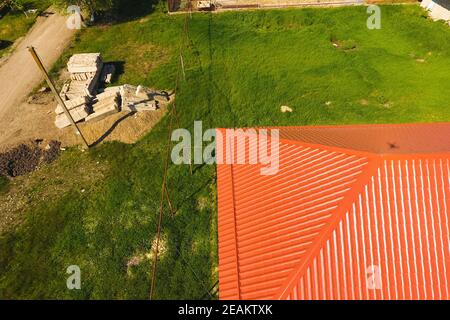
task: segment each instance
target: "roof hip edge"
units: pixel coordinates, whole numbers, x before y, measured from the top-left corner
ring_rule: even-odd
[[[282,285],[273,298],[280,300],[285,299],[289,296],[290,292],[297,282],[306,272],[315,257],[317,256],[324,245],[329,239],[336,228],[347,212],[351,209],[356,197],[360,194],[363,189],[369,182],[371,178],[375,176],[376,172],[380,167],[383,160],[379,157],[374,157],[369,160],[368,165],[358,178],[355,184],[345,195],[335,214],[317,237],[311,247],[297,267],[292,272]]]

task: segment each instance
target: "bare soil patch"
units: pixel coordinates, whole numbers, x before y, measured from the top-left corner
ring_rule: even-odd
[[[141,252],[136,254],[128,260],[126,264],[127,272],[127,276],[133,276],[133,267],[135,267],[146,261],[152,262],[154,259],[154,255],[157,248],[157,240],[156,235],[152,241],[152,246],[150,251],[146,252]],[[168,242],[166,234],[162,234],[159,240],[158,249],[158,259],[163,258],[167,252],[168,248]]]
[[[32,172],[41,164],[50,164],[59,156],[61,142],[53,140],[48,143],[43,143],[43,141],[38,140],[28,144],[22,144],[6,152],[0,154],[0,175],[12,177],[20,176]]]
[[[21,225],[27,212],[42,202],[51,201],[58,198],[63,194],[71,190],[84,190],[87,195],[95,184],[95,182],[103,179],[109,167],[108,162],[100,159],[93,160],[88,153],[76,150],[72,151],[62,151],[62,153],[67,152],[73,152],[77,154],[50,165],[43,165],[38,167],[36,171],[17,177],[10,179],[8,186],[8,192],[0,193],[0,235],[16,228]],[[70,170],[66,169],[70,166]]]
[[[29,32],[17,45],[12,53],[0,63],[0,82],[2,86],[0,89],[0,119],[7,117],[10,113],[15,113],[17,107],[27,96],[42,80],[42,75],[36,65],[27,49],[28,46],[34,46],[37,50],[43,61],[44,65],[48,68],[59,58],[65,47],[69,44],[76,32],[75,30],[71,30],[66,27],[66,17],[54,10],[54,14],[47,17],[39,17],[35,24]],[[3,128],[3,121],[0,125]]]
[[[74,134],[74,129],[70,127],[63,129],[58,129],[54,123],[55,115],[54,111],[57,104],[52,94],[48,92],[35,93],[27,99],[29,100],[20,104],[15,111],[10,113],[0,120],[0,151],[4,152],[22,143],[26,143],[37,140],[56,140],[60,141],[62,147],[72,146],[80,144],[79,137]],[[145,133],[149,132],[154,125],[159,122],[167,109],[166,104],[161,104],[161,109],[154,111],[146,111],[133,114],[125,112],[121,112],[117,114],[96,122],[88,122],[79,124],[83,133],[90,144],[97,144],[106,141],[120,141],[126,143],[133,143],[140,139]]]

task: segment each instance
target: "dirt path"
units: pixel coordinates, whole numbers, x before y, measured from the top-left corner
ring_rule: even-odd
[[[27,98],[28,94],[41,82],[43,78],[40,72],[34,63],[27,49],[28,46],[32,45],[36,48],[44,63],[48,67],[52,65],[59,57],[76,32],[66,27],[66,17],[59,15],[56,11],[50,10],[54,13],[46,17],[39,17],[36,23],[29,33],[20,43],[9,57],[0,67],[0,136],[2,136],[3,130],[6,125],[3,121],[6,115],[17,112],[18,105]]]
[[[66,28],[66,17],[54,13],[47,18],[39,18],[36,24],[26,37],[20,42],[15,50],[6,61],[0,64],[0,153],[21,143],[33,140],[59,140],[64,147],[81,143],[78,136],[74,135],[74,130],[70,127],[60,130],[54,125],[55,115],[54,111],[57,104],[52,94],[48,92],[35,94],[29,98],[30,93],[39,85],[43,78],[27,50],[27,46],[33,45],[37,50],[47,68],[54,64],[73,37],[75,32]],[[102,141],[118,140],[127,143],[133,143],[152,128],[161,118],[167,109],[164,105],[160,110],[129,115],[123,112],[94,123],[81,123],[80,126],[86,138],[90,144]]]

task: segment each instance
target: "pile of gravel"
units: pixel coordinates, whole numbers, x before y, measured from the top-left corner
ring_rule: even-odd
[[[60,151],[61,143],[58,141],[50,141],[48,145],[42,150],[40,141],[36,141],[30,144],[22,144],[4,153],[0,153],[0,175],[12,177],[20,176],[32,172],[42,163],[50,164],[52,162],[58,157]]]

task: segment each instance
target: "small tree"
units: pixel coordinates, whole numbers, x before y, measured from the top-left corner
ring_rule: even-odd
[[[8,0],[8,5],[12,8],[10,9],[24,11],[26,2],[25,0]]]
[[[22,11],[25,15],[27,18],[28,16],[25,10],[26,6],[27,0],[7,0],[7,3],[12,10]]]

